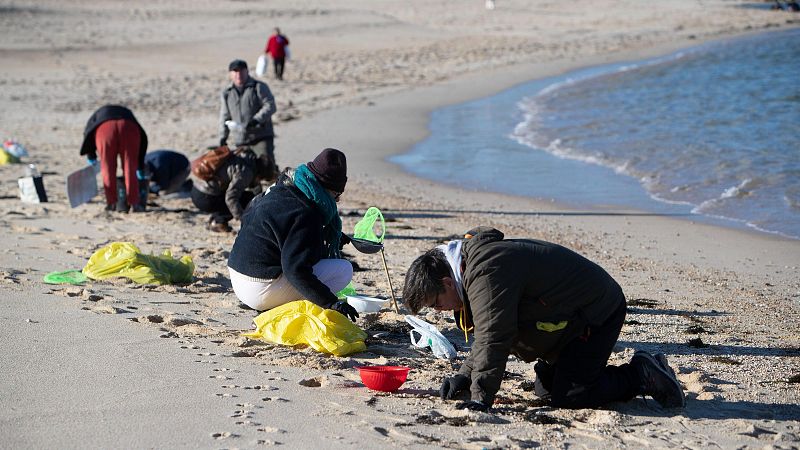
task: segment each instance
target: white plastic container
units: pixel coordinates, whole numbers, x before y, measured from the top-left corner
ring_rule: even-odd
[[[370,297],[355,295],[357,296],[347,296],[347,303],[355,308],[358,313],[367,313],[378,312],[385,304],[389,300]]]

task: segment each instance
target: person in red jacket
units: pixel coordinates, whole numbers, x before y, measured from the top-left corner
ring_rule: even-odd
[[[280,29],[276,27],[272,36],[268,39],[265,50],[265,53],[269,54],[273,60],[275,75],[276,79],[282,80],[283,76],[285,60],[288,55],[288,51],[289,39],[280,33]]]

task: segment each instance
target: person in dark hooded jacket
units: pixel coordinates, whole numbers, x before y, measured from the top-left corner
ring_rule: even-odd
[[[341,247],[350,240],[341,231],[342,225],[336,204],[344,190],[347,179],[346,157],[340,150],[329,148],[324,150],[313,160],[281,175],[277,184],[252,201],[242,218],[242,225],[229,256],[228,267],[234,292],[241,302],[258,311],[264,311],[292,301],[306,299],[324,308],[336,310],[354,320],[359,316],[356,310],[345,302],[339,301],[335,293],[343,289],[351,280],[353,271],[352,264],[341,257]]]
[[[650,395],[665,407],[684,406],[683,390],[664,356],[637,351],[629,363],[618,366],[606,365],[619,335],[626,313],[625,297],[618,283],[598,265],[562,246],[540,240],[506,239],[501,231],[486,227],[479,227],[468,232],[463,240],[456,240],[428,251],[413,262],[406,276],[403,298],[414,315],[424,307],[454,311],[458,328],[474,332],[474,340],[468,357],[456,375],[444,379],[440,393],[443,399],[454,399],[461,391],[470,390],[470,400],[457,406],[477,410],[487,410],[493,403],[500,386],[508,357],[512,354],[527,362],[536,361],[536,394],[549,399],[554,407],[593,408],[615,401],[626,401],[637,395]]]

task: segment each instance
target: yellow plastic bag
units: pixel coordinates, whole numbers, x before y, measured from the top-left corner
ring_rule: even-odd
[[[0,147],[0,165],[13,164],[21,162],[16,156],[8,152],[2,147]]]
[[[309,346],[318,352],[342,356],[367,350],[364,340],[368,337],[365,332],[340,313],[336,311],[323,308],[307,300],[298,300],[280,306],[260,314],[254,320],[258,330],[242,335],[256,339],[262,339],[274,343],[292,346],[304,344]]]
[[[178,260],[174,259],[169,251],[165,250],[162,255],[150,255],[142,254],[134,244],[129,242],[114,242],[101,248],[92,254],[88,262],[82,271],[87,277],[96,280],[102,280],[115,277],[125,277],[141,284],[164,284],[187,283],[192,281],[194,269],[194,265],[191,257],[187,255]]]

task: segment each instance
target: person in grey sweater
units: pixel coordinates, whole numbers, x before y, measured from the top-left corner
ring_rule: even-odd
[[[231,83],[222,92],[219,119],[219,132],[220,146],[227,145],[233,137],[231,148],[240,147],[250,147],[257,156],[266,160],[268,167],[274,167],[274,172],[271,178],[277,175],[274,152],[274,132],[272,120],[272,116],[276,111],[276,105],[275,100],[267,84],[250,77],[247,64],[244,60],[236,59],[229,64],[229,76]],[[228,122],[235,122],[232,127],[228,126]]]

